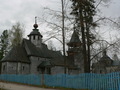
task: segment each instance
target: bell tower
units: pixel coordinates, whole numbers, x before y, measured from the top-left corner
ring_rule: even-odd
[[[68,56],[72,56],[70,55],[74,56],[75,53],[77,53],[81,45],[81,42],[78,35],[76,31],[74,29],[74,31],[71,38],[69,43],[67,44],[68,46],[68,52],[67,50]]]
[[[76,31],[75,29],[74,31],[71,38],[69,43],[67,44],[68,46],[68,51],[67,51],[69,59],[71,59],[74,63],[74,65],[78,67],[81,73],[82,71],[83,73],[83,60],[82,49],[82,45],[80,44],[82,44],[80,40],[77,32]]]
[[[38,28],[37,19],[37,17],[35,17],[35,24],[33,25],[34,29],[33,30],[28,36],[30,41],[37,47],[41,47],[42,40],[42,36],[43,37],[39,31],[40,30],[36,28]]]

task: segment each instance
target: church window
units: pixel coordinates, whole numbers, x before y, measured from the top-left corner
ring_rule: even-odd
[[[33,37],[33,40],[35,40],[35,34]]]

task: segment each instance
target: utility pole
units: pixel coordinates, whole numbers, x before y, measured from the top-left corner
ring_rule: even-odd
[[[65,36],[64,23],[64,2],[65,1],[61,0],[62,8],[62,31],[63,43],[63,51],[64,63],[64,72],[66,75],[66,63],[65,50]]]

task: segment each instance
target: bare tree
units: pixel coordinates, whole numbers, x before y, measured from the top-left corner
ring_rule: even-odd
[[[70,9],[69,11],[70,7],[69,9],[70,5],[70,1],[68,0],[63,0],[63,6],[61,3],[62,3],[61,0],[60,1],[61,7],[60,8],[64,7],[64,12],[63,14],[62,9],[57,10],[59,11],[51,9],[46,7],[45,6],[44,11],[45,15],[44,13],[40,19],[40,17],[38,18],[40,23],[43,24],[44,24],[51,29],[49,31],[47,30],[46,29],[47,33],[45,33],[48,37],[45,41],[45,42],[53,38],[58,40],[58,42],[59,40],[61,44],[63,44],[62,33],[63,35],[62,31],[63,27],[63,20],[62,18],[64,17],[64,23],[65,21],[64,25],[65,33],[64,31],[65,39],[66,40],[68,41],[69,40],[69,36],[71,35],[71,32],[73,28],[72,29],[73,25],[73,17],[69,15]],[[66,33],[69,32],[70,32],[70,33]],[[64,13],[64,16],[63,15]]]
[[[46,15],[51,17],[43,17],[39,20],[42,21],[45,23],[47,23],[46,25],[52,29],[48,31],[47,32],[49,38],[46,41],[52,38],[54,38],[61,42],[63,45],[62,36],[62,32],[61,34],[62,27],[62,23],[59,22],[62,22],[62,12],[60,11],[53,10],[49,8],[45,8],[46,11],[47,9],[47,14],[49,15]],[[95,38],[93,39],[87,39],[88,46],[87,48],[89,49],[90,53],[89,52],[90,58],[88,59],[93,60],[92,58],[94,57],[95,58],[98,54],[98,58],[99,57],[99,53],[98,51],[99,49],[101,53],[102,47],[103,45],[100,44],[102,39],[103,40],[104,40],[101,35],[98,34],[100,33],[95,30],[91,30],[94,28],[93,27],[84,24],[86,26],[88,26],[86,27],[90,29],[90,30],[86,30],[90,32],[86,32],[84,33],[90,37],[91,38]],[[66,40],[70,38],[71,31],[73,31],[73,28],[74,24],[73,26],[74,21],[74,17],[71,16],[67,14],[69,12],[70,14],[70,9],[65,9],[64,12],[65,26],[64,24],[65,34],[65,40],[68,41]],[[99,28],[101,23],[103,23],[100,21],[104,21],[103,22],[108,20],[109,19],[111,18],[104,17],[100,17],[100,16],[96,14],[95,17],[96,17],[92,24],[94,26],[95,26],[97,25],[95,24],[96,22]],[[100,5],[104,5],[105,6],[110,4],[108,3],[112,0],[95,0],[97,1],[96,4],[95,9],[98,11]],[[97,44],[98,45],[99,43],[100,47],[100,48],[93,47]],[[89,36],[89,33],[91,34],[92,32],[93,36],[94,37],[91,37],[92,35]],[[109,43],[110,47],[109,45],[110,48],[112,44]],[[111,19],[111,20],[108,21],[115,21]],[[64,4],[64,5],[68,5],[68,4]],[[102,42],[103,44],[106,42]],[[71,5],[71,3],[69,4],[70,5]],[[50,19],[45,19],[48,18]],[[91,41],[92,40],[94,41]],[[95,54],[95,57],[94,56]]]
[[[64,66],[65,70],[64,68],[64,73],[66,73],[66,62],[65,58],[66,54],[65,51],[66,53],[65,48],[66,42],[65,41],[66,37],[65,39],[66,35],[66,31],[70,29],[70,27],[68,27],[68,24],[71,24],[67,22],[69,21],[70,23],[71,19],[67,16],[67,12],[66,9],[69,2],[69,0],[61,0],[61,10],[59,11],[55,11],[48,8],[44,8],[50,11],[48,12],[53,12],[49,14],[51,15],[51,17],[50,21],[43,18],[42,17],[42,21],[46,22],[47,23],[47,27],[48,25],[52,30],[49,32],[46,33],[50,35],[48,36],[51,38],[47,39],[48,40],[52,38],[54,38],[61,42],[62,46],[63,46],[63,50],[64,62]],[[53,19],[55,22],[52,22]]]
[[[48,49],[53,50],[55,51],[56,49],[51,39],[50,41],[49,39],[48,44]]]

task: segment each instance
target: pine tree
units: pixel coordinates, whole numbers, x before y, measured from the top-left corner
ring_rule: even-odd
[[[0,37],[0,60],[2,60],[2,59],[8,50],[9,41],[8,38],[8,30],[4,30]],[[1,72],[1,61],[0,63],[0,74]]]
[[[71,0],[72,2],[72,10],[71,14],[75,16],[75,27],[78,31],[79,32],[81,33],[82,37],[83,52],[84,60],[84,72],[88,72],[86,73],[90,72],[90,45],[92,42],[91,43],[92,39],[93,38],[89,38],[93,36],[90,35],[94,35],[90,33],[90,27],[96,24],[93,23],[93,17],[95,14],[96,13],[94,3],[95,3],[94,0]]]
[[[8,30],[4,30],[1,36],[0,37],[0,60],[1,60],[8,50],[7,49],[7,48],[9,44],[8,35]]]

